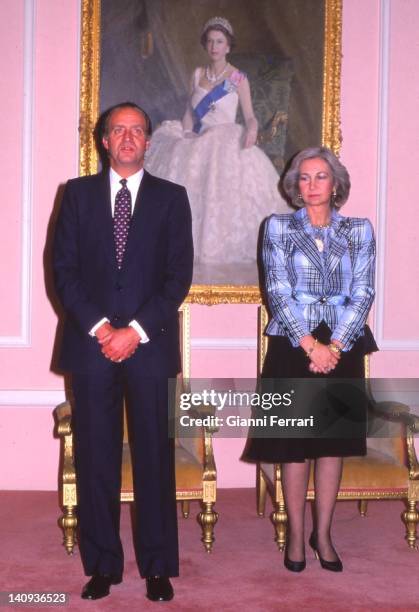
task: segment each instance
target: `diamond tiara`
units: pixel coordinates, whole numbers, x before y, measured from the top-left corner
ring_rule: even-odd
[[[202,35],[212,27],[217,25],[221,26],[232,36],[234,35],[232,26],[231,26],[230,22],[226,19],[225,18],[216,16],[208,20],[203,27],[202,31]]]

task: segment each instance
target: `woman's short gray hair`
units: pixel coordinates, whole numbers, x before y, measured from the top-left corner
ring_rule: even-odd
[[[347,200],[349,196],[351,184],[349,174],[346,168],[329,148],[325,147],[310,147],[299,152],[293,159],[290,166],[283,179],[283,187],[285,192],[295,206],[302,207],[304,203],[300,196],[299,185],[300,168],[303,161],[310,159],[319,158],[325,161],[329,166],[332,173],[336,196],[332,197],[331,205],[339,209]]]

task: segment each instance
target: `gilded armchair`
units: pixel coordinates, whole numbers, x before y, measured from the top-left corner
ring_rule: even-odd
[[[343,475],[337,500],[357,500],[361,516],[366,516],[368,500],[390,500],[399,499],[405,501],[407,507],[401,516],[406,529],[406,539],[409,547],[416,548],[417,530],[419,515],[417,504],[419,497],[419,466],[414,444],[414,434],[419,431],[419,417],[410,414],[408,405],[395,402],[372,402],[374,437],[367,439],[367,455],[363,457],[349,457],[344,459]],[[273,507],[271,519],[275,529],[275,540],[280,551],[285,549],[287,517],[281,483],[281,469],[279,464],[266,464],[258,463],[256,470],[257,513],[264,517],[267,494],[271,499]],[[261,371],[267,347],[267,339],[263,333],[267,323],[267,311],[262,305],[258,314],[258,371]],[[314,500],[313,473],[311,473],[308,487],[307,500]],[[384,432],[381,436],[380,429]]]
[[[187,438],[175,437],[176,500],[181,503],[182,513],[186,519],[189,515],[191,501],[198,501],[201,505],[197,518],[202,530],[202,541],[206,550],[210,553],[214,540],[214,527],[219,516],[215,510],[217,476],[212,444],[212,435],[214,431],[211,427],[197,427],[190,427]],[[64,545],[68,553],[72,553],[76,540],[77,518],[77,486],[73,452],[73,437],[71,425],[71,403],[67,401],[56,407],[55,414],[57,435],[61,440],[61,454],[59,472],[60,495],[63,513],[59,521],[64,533]],[[190,316],[189,305],[185,304],[179,310],[180,338],[183,372],[177,379],[176,390],[176,407],[178,408],[179,393],[188,391],[188,381],[190,374]],[[125,418],[122,469],[121,502],[134,502],[131,462],[127,428]],[[196,410],[200,412],[199,406]]]

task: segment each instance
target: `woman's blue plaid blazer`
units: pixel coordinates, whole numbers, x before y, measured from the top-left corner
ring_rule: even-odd
[[[308,334],[324,320],[332,331],[332,338],[343,343],[343,350],[349,350],[357,338],[364,333],[364,326],[374,298],[375,254],[375,241],[372,225],[368,219],[345,217],[333,210],[327,249],[324,260],[316,245],[306,210],[303,208],[292,214],[272,215],[266,220],[262,250],[266,293],[272,317],[266,329],[267,335],[286,335],[294,346],[298,346],[301,338]]]

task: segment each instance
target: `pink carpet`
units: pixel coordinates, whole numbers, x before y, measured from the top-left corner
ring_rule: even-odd
[[[144,597],[144,583],[138,577],[131,540],[129,509],[124,504],[121,528],[126,560],[124,583],[113,588],[110,596],[96,602],[80,600],[80,591],[85,581],[78,553],[68,557],[62,545],[62,536],[57,524],[59,513],[56,494],[49,492],[0,492],[0,591],[64,591],[70,594],[70,604],[56,609],[95,611],[153,610],[160,609],[204,612],[213,610],[255,612],[310,610],[315,612],[419,610],[419,553],[409,549],[404,539],[404,528],[399,517],[404,508],[401,502],[369,502],[368,518],[360,518],[354,502],[338,502],[334,531],[336,547],[343,560],[344,570],[342,574],[334,574],[321,569],[311,552],[307,550],[307,568],[302,574],[293,574],[285,569],[273,538],[273,529],[268,518],[262,519],[256,516],[254,491],[246,489],[220,490],[217,508],[220,515],[216,530],[216,541],[212,555],[206,554],[200,541],[200,530],[195,520],[198,505],[192,504],[193,514],[186,520],[179,518],[181,577],[174,580],[175,598],[171,603],[150,603]],[[35,608],[46,610],[54,609],[44,605]]]

